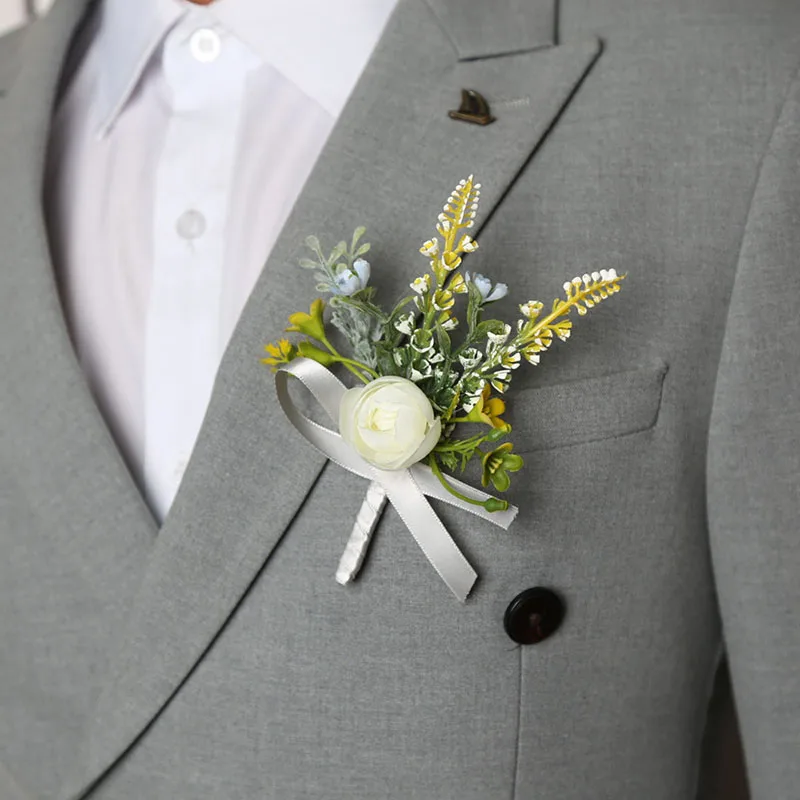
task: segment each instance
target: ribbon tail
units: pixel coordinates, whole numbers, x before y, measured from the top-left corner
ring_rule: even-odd
[[[478,576],[476,572],[461,552],[427,500],[409,471],[405,470],[395,473],[381,472],[381,480],[393,505],[427,558],[459,601],[465,602]]]

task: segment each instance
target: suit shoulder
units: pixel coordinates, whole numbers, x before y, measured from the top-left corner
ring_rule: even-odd
[[[675,4],[690,23],[706,14],[720,25],[754,27],[770,32],[779,39],[797,39],[800,35],[800,4],[795,0],[695,0],[691,2],[684,0],[676,0]]]

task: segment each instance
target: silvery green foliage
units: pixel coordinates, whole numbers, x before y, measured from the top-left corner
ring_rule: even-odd
[[[370,265],[361,257],[371,249],[368,243],[358,244],[366,230],[363,226],[355,230],[349,247],[344,240],[340,241],[326,257],[323,252],[318,237],[311,235],[306,238],[306,244],[316,257],[316,261],[307,257],[299,260],[300,267],[316,270],[315,277],[318,281],[316,290],[338,296],[355,296],[360,292],[366,290],[370,274]]]
[[[331,322],[345,337],[351,345],[354,358],[373,368],[377,365],[377,357],[375,349],[375,342],[380,336],[382,332],[382,326],[377,319],[356,306],[343,303],[337,303],[334,299],[331,303],[332,311]]]
[[[359,242],[367,229],[360,227],[355,230],[349,246],[345,241],[340,241],[326,257],[316,236],[307,236],[306,243],[317,259],[300,259],[300,267],[316,270],[317,290],[331,295],[331,324],[341,332],[351,346],[353,357],[371,367],[377,366],[375,343],[381,336],[386,316],[372,301],[374,289],[368,286],[371,271],[370,264],[362,257],[370,250],[370,244]]]

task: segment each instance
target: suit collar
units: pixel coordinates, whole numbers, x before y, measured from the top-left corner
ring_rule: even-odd
[[[524,52],[557,44],[558,0],[485,0],[465,3],[461,0],[426,0],[455,47],[459,59],[464,60]]]

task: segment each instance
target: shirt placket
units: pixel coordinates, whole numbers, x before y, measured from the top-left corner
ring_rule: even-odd
[[[144,373],[145,418],[144,478],[150,504],[158,518],[164,518],[181,482],[205,414],[221,353],[221,302],[224,274],[225,232],[239,127],[252,55],[236,39],[209,21],[189,14],[165,39],[162,56],[163,75],[170,94],[170,117],[155,180],[153,267],[147,314]]]

